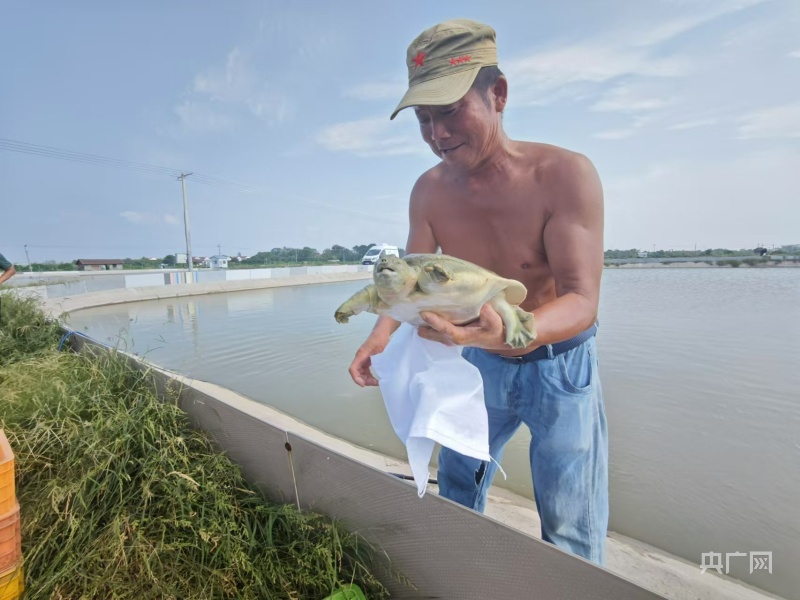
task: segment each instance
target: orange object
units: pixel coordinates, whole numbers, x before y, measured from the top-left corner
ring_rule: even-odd
[[[0,430],[0,515],[4,515],[13,509],[16,502],[15,492],[14,455],[12,450],[3,430]]]
[[[20,598],[24,590],[24,576],[22,562],[20,562],[15,568],[8,572],[0,575],[0,600],[16,600]]]
[[[19,563],[22,556],[21,543],[21,534],[20,511],[19,504],[15,503],[15,508],[10,512],[0,516],[0,573],[4,573]]]

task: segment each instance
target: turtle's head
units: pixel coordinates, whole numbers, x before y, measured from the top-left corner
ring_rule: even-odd
[[[407,296],[416,286],[418,271],[412,267],[404,260],[395,256],[382,253],[375,265],[373,273],[373,279],[379,296],[386,302]]]

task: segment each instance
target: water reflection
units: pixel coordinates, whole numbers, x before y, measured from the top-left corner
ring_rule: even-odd
[[[600,312],[599,356],[609,422],[611,463],[611,528],[695,561],[715,539],[714,551],[769,548],[789,562],[800,562],[800,522],[796,508],[800,490],[800,402],[800,371],[796,367],[800,322],[800,269],[646,269],[605,271]],[[346,371],[350,360],[374,324],[374,315],[361,314],[342,326],[332,319],[335,308],[365,283],[352,282],[213,295],[183,301],[174,299],[95,309],[72,315],[71,322],[94,337],[124,336],[136,351],[173,370],[229,387],[340,437],[393,456],[404,457],[404,451],[391,429],[378,391],[355,387]],[[497,482],[529,496],[528,433],[522,429],[509,444],[502,462],[510,480]]]
[[[183,331],[190,332],[196,336],[199,322],[199,306],[193,301],[179,302],[171,303],[166,306],[166,323],[176,323],[181,325]]]

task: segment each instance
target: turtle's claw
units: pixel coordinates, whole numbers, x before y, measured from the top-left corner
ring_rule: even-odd
[[[506,330],[506,343],[510,346],[516,349],[524,348],[531,344],[537,337],[520,323],[516,326]]]

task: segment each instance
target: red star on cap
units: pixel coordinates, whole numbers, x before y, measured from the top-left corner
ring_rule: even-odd
[[[419,52],[413,59],[414,62],[417,67],[422,67],[424,63],[425,54],[421,52]]]

